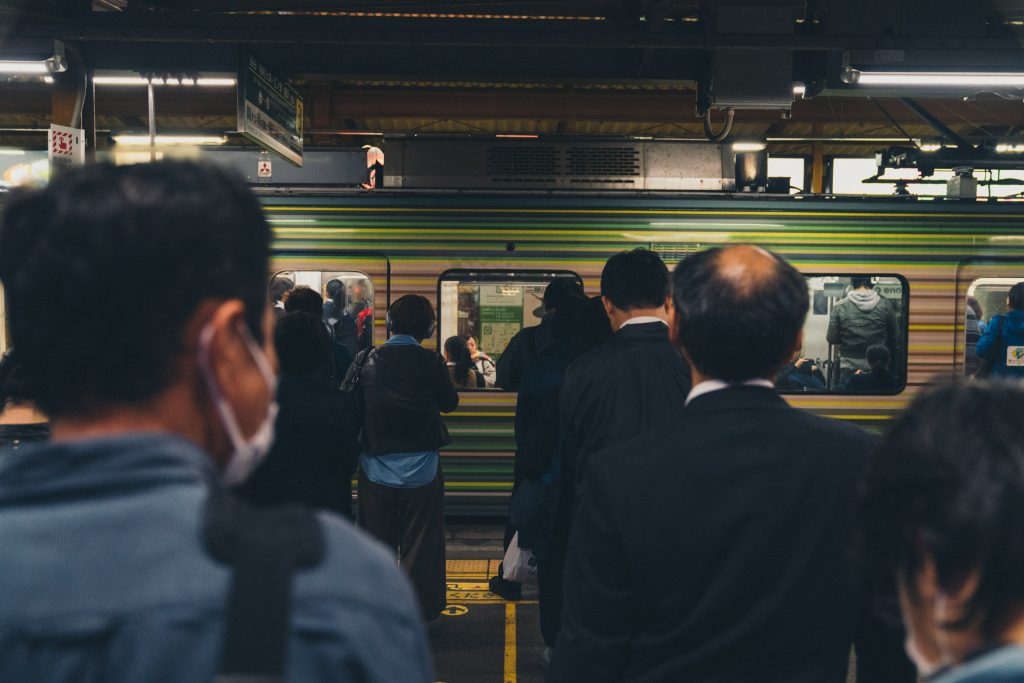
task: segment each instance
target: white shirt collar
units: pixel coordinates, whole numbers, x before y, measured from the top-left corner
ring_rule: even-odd
[[[688,395],[684,405],[689,405],[692,401],[700,396],[734,386],[755,386],[774,389],[774,385],[771,381],[761,378],[735,383],[727,383],[723,381],[714,379],[708,380],[704,380],[692,388]]]
[[[620,325],[619,330],[629,325],[640,324],[645,324],[659,322],[667,326],[669,324],[664,320],[655,316],[637,316],[628,319]]]

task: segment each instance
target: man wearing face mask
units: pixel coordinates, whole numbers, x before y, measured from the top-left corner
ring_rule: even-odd
[[[0,595],[0,681],[210,681],[218,674],[271,674],[259,680],[318,681],[433,681],[428,652],[411,590],[387,553],[348,524],[328,514],[290,513],[297,526],[264,512],[275,534],[255,535],[236,522],[256,517],[231,501],[224,487],[244,480],[265,455],[273,439],[276,382],[266,287],[270,232],[257,202],[240,181],[217,169],[180,161],[127,167],[91,166],[68,174],[44,190],[13,199],[0,223],[0,280],[5,288],[11,335],[25,367],[38,382],[37,402],[52,419],[53,442],[0,455]],[[274,560],[296,547],[314,549],[292,568]],[[246,602],[237,597],[253,594],[250,581],[283,589]],[[267,638],[262,623],[280,624],[279,638]],[[300,528],[298,537],[279,532]]]

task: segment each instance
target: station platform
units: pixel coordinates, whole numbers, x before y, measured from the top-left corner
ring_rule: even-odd
[[[540,634],[537,592],[535,586],[525,586],[520,601],[508,601],[488,591],[488,578],[496,573],[502,553],[502,526],[448,527],[447,607],[442,616],[428,625],[438,681],[444,683],[541,683],[546,675],[540,663],[544,646]]]

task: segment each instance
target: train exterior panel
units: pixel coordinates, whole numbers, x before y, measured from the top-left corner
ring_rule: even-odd
[[[383,311],[397,296],[417,292],[438,305],[439,277],[449,269],[520,271],[572,270],[583,278],[588,294],[598,294],[601,268],[610,254],[642,246],[661,253],[670,266],[688,253],[716,245],[753,243],[780,253],[806,275],[864,274],[901,276],[909,287],[906,386],[896,395],[786,395],[796,407],[879,430],[920,388],[934,379],[964,374],[964,320],[967,290],[978,278],[1024,278],[1024,205],[1017,203],[970,203],[911,200],[721,197],[487,195],[374,193],[337,196],[263,197],[267,215],[275,231],[274,270],[351,270],[365,273],[374,283],[374,337],[378,344],[386,336]],[[459,409],[445,419],[455,440],[443,452],[449,513],[471,515],[502,514],[512,485],[514,393],[495,391],[463,392]]]

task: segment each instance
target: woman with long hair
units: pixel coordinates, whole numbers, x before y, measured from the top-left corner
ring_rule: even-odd
[[[469,348],[465,339],[459,336],[451,336],[444,342],[444,354],[452,384],[457,389],[462,390],[479,388],[483,386],[482,376],[478,375]]]

